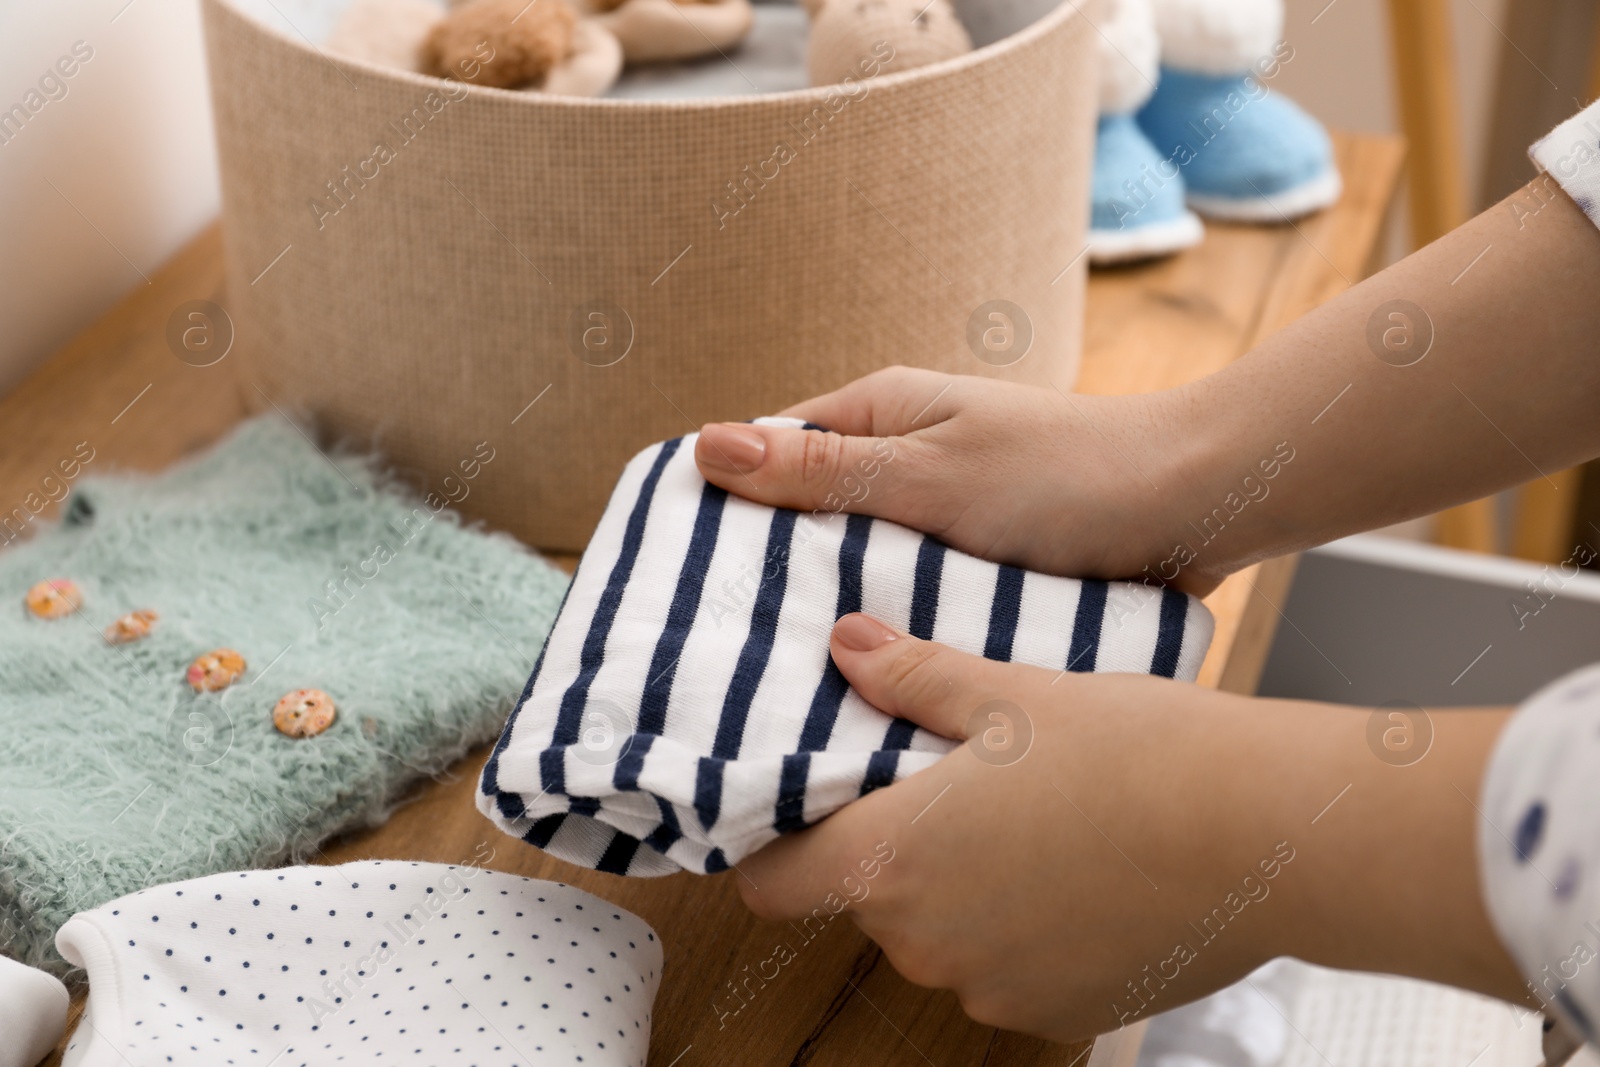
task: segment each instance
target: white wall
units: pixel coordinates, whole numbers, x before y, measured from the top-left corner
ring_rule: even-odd
[[[196,0],[0,0],[0,233],[0,393],[4,391],[150,273],[218,212],[214,149]],[[93,55],[69,78],[51,81],[56,63],[80,41]],[[15,104],[39,106],[19,131],[4,116]]]

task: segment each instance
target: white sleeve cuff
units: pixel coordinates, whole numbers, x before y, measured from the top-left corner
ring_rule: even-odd
[[[1528,699],[1511,719],[1497,743],[1484,778],[1478,836],[1480,876],[1491,921],[1547,1013],[1562,1016],[1582,1039],[1594,1043],[1600,1012],[1600,836],[1595,833],[1600,810],[1600,666],[1592,666],[1566,676]]]
[[[1529,155],[1534,163],[1553,178],[1596,226],[1600,226],[1600,100],[1561,123],[1529,148]]]

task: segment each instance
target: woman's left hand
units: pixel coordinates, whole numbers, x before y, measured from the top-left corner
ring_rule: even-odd
[[[1519,988],[1515,970],[1488,926],[1477,889],[1472,808],[1450,787],[1453,778],[1470,794],[1499,722],[1484,712],[1452,712],[1464,725],[1438,730],[1432,762],[1396,769],[1367,746],[1367,710],[1250,699],[1143,675],[1069,674],[985,660],[901,634],[864,615],[841,619],[830,642],[833,659],[857,691],[877,708],[966,743],[927,770],[857,801],[804,832],[780,839],[741,863],[740,890],[749,908],[767,919],[799,919],[839,901],[901,974],[916,984],[953,990],[976,1021],[1060,1040],[1083,1039],[1205,995],[1279,954],[1448,980],[1505,996]]]

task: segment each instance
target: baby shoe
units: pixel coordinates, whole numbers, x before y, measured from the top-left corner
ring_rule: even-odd
[[[1092,203],[1089,242],[1091,263],[1104,265],[1132,261],[1171,253],[1198,244],[1203,234],[1200,220],[1185,205],[1185,182],[1175,162],[1163,158],[1139,127],[1132,114],[1103,115],[1098,121],[1092,182]]]
[[[1099,27],[1099,110],[1091,188],[1091,213],[1088,245],[1091,264],[1112,264],[1168,254],[1196,244],[1203,234],[1199,219],[1185,207],[1185,184],[1177,163],[1164,159],[1140,128],[1134,116],[1154,91],[1158,72],[1158,43],[1150,0],[1111,0]]]
[[[1267,84],[1293,52],[1279,40],[1283,17],[1281,0],[1153,0],[1163,60],[1157,87],[1138,113],[1138,122],[1161,156],[1178,164],[1186,185],[1188,206],[1208,217],[1239,221],[1280,221],[1309,213],[1336,202],[1342,189],[1329,138],[1319,123]]]

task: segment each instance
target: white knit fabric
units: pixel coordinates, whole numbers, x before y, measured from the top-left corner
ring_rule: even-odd
[[[1083,7],[1084,16],[1095,22],[1098,59],[1099,114],[1126,114],[1135,111],[1147,101],[1154,91],[1159,74],[1160,46],[1151,0],[1102,0],[1097,13],[1093,7]]]
[[[651,1008],[660,978],[663,951],[650,928],[634,915],[576,888],[463,866],[376,861],[343,865],[232,873],[153,887],[72,917],[56,935],[63,957],[87,971],[90,997],[63,1060],[64,1067],[122,1067],[151,1064],[319,1067],[335,1063],[445,1067],[554,1067],[574,1064],[643,1067],[648,1049]]]
[[[1220,76],[1246,73],[1260,60],[1269,55],[1283,35],[1283,0],[1153,0],[1156,24],[1159,32],[1162,64],[1185,71]]]
[[[775,510],[710,487],[696,470],[693,435],[651,447],[629,462],[584,556],[527,688],[483,771],[478,804],[502,829],[573,863],[631,876],[721,870],[784,832],[802,829],[871,790],[931,766],[955,743],[882,714],[852,691],[829,659],[829,634],[837,618],[859,609],[913,634],[968,652],[1056,669],[1140,672],[1194,679],[1210,639],[1213,619],[1200,602],[1171,590],[1124,583],[1082,582],[1024,572],[966,556],[907,528],[867,516]],[[840,494],[856,496],[895,462],[887,455],[846,478]]]

